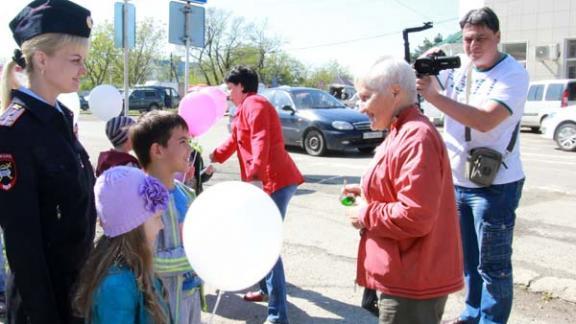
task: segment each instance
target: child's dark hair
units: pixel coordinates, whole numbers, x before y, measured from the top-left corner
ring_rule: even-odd
[[[170,139],[173,129],[181,127],[187,131],[188,127],[185,120],[179,114],[162,111],[151,111],[141,116],[135,124],[130,127],[130,136],[134,150],[143,168],[146,168],[151,163],[150,154],[151,147],[155,142],[165,147]]]
[[[257,73],[252,69],[248,67],[239,65],[233,68],[228,74],[225,79],[225,83],[226,82],[232,83],[236,85],[241,84],[243,87],[243,93],[254,92],[258,92],[258,84],[259,82]]]

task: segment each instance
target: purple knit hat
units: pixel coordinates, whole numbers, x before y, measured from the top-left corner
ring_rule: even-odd
[[[94,188],[97,213],[104,231],[104,235],[108,237],[115,237],[128,232],[138,227],[158,211],[166,210],[168,203],[168,192],[164,185],[155,178],[147,175],[139,169],[131,167],[122,166],[118,166],[109,169],[102,174],[97,180]]]

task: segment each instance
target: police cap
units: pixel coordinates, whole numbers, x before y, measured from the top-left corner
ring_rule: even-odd
[[[57,33],[68,34],[88,38],[93,24],[90,11],[79,5],[67,0],[36,0],[29,4],[11,21],[9,25],[16,43],[21,46],[23,42],[41,34],[50,33]]]

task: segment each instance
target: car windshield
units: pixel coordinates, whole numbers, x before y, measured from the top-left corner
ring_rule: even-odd
[[[295,104],[297,109],[320,109],[341,108],[345,108],[344,104],[329,94],[325,92],[320,90],[308,89],[304,89],[300,90],[293,90],[289,92]]]

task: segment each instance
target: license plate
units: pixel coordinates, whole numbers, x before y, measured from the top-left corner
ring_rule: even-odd
[[[362,134],[363,138],[363,139],[367,139],[382,138],[383,136],[383,132],[366,132]]]

